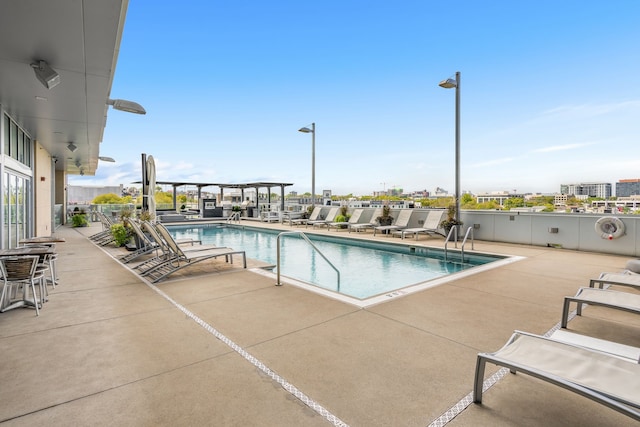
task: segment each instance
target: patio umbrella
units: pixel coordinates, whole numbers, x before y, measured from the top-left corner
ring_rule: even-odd
[[[155,192],[156,180],[156,176],[155,163],[152,155],[147,157],[146,164],[146,174],[148,183],[147,190],[147,202],[148,210],[151,216],[151,218],[155,218],[156,214]]]

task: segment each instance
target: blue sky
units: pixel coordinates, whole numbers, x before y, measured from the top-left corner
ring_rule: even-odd
[[[311,190],[311,136],[297,130],[316,122],[316,193],[328,188],[335,194],[365,195],[395,187],[407,191],[442,188],[454,193],[455,167],[455,90],[441,89],[437,83],[461,71],[461,190],[475,193],[497,191],[557,193],[561,183],[611,182],[640,176],[640,2],[633,0],[585,1],[562,0],[482,1],[363,1],[339,0],[305,1],[192,0],[179,3],[130,0],[111,96],[136,101],[146,107],[145,117],[110,109],[100,154],[116,158],[116,163],[101,162],[94,177],[69,177],[73,185],[129,185],[140,178],[141,152],[155,157],[158,180],[171,181],[240,183],[259,181],[291,182],[287,189],[303,193]]]

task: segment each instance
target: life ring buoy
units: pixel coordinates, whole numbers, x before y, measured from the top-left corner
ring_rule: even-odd
[[[625,225],[619,218],[615,217],[601,217],[595,224],[595,231],[599,234],[601,238],[611,240],[615,239],[623,235],[625,231]]]

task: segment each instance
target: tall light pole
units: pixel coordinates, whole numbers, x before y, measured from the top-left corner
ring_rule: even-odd
[[[306,127],[302,127],[298,132],[308,133],[312,133],[312,186],[311,190],[312,196],[312,204],[315,208],[315,133],[316,135],[315,127],[315,123],[311,123],[311,128]]]
[[[456,88],[455,109],[455,203],[456,209],[455,218],[458,223],[460,222],[460,72],[456,72],[455,76],[455,80],[450,78],[444,80],[439,83],[440,87],[447,89]]]

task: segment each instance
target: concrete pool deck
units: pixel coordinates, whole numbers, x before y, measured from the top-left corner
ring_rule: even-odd
[[[149,285],[112,257],[124,253],[124,249],[96,246],[85,237],[99,230],[97,226],[78,229],[62,227],[56,233],[68,241],[58,244],[60,286],[53,290],[39,317],[30,309],[19,309],[0,314],[0,424],[5,425],[217,425],[304,426],[338,425],[365,426],[415,426],[444,425],[450,417],[443,415],[471,393],[477,352],[498,350],[515,329],[543,334],[560,321],[563,299],[603,271],[620,271],[630,257],[547,248],[475,241],[475,251],[522,256],[522,260],[363,309],[289,285],[276,287],[272,278],[217,261],[186,269],[155,285]],[[448,422],[448,426],[567,426],[637,425],[629,418],[575,394],[524,375],[507,375],[485,393],[483,405],[470,404]],[[569,330],[640,347],[640,319],[631,314],[589,306],[582,317],[571,320]],[[442,247],[442,238],[422,238],[409,244]],[[250,224],[292,230],[287,224]],[[393,238],[367,233],[366,238],[385,240]],[[319,231],[312,231],[350,236],[342,231]],[[498,369],[488,364],[486,378]]]

